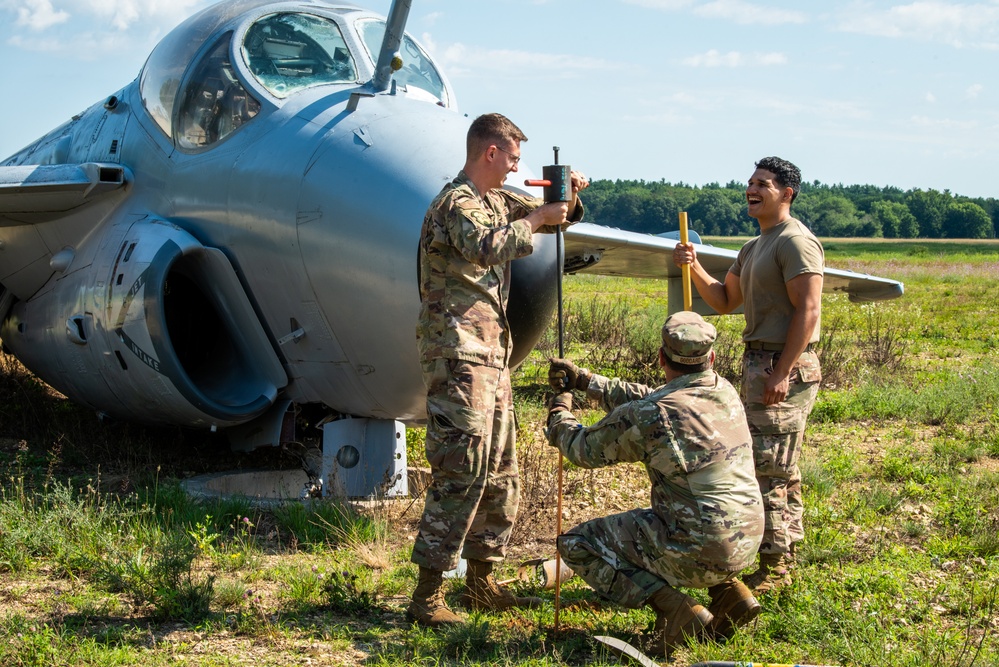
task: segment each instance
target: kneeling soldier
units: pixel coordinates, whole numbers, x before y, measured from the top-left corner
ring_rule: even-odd
[[[604,598],[634,609],[649,604],[656,612],[655,633],[646,647],[649,652],[666,656],[689,636],[729,637],[735,628],[757,617],[761,606],[735,575],[753,563],[764,528],[762,501],[755,475],[750,433],[738,392],[713,370],[715,327],[691,311],[672,314],[663,325],[659,362],[668,383],[656,389],[601,376],[561,359],[552,359],[548,381],[558,393],[549,404],[547,437],[572,463],[589,469],[625,462],[642,462],[651,480],[651,507],[590,520],[559,536],[556,547],[567,565]],[[571,413],[572,388],[584,390],[590,400],[601,405],[609,413],[596,425],[584,428]],[[707,610],[677,588],[708,588],[712,601]]]

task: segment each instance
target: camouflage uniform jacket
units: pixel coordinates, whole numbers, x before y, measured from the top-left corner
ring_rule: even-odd
[[[512,348],[512,342],[507,320],[506,309],[510,288],[510,261],[531,254],[534,246],[531,225],[523,218],[544,202],[540,199],[495,188],[481,195],[463,170],[451,183],[447,184],[431,204],[424,219],[419,248],[419,273],[421,308],[417,330],[418,347],[423,363],[440,358],[462,360],[497,368],[507,367]]]
[[[548,437],[573,463],[589,469],[624,462],[642,462],[651,480],[651,508],[669,529],[669,534],[649,538],[688,544],[699,562],[721,571],[737,571],[753,563],[764,528],[761,496],[755,474],[750,434],[739,395],[730,383],[711,370],[682,376],[657,389],[594,375],[587,393],[589,398],[610,412],[597,424],[583,428],[569,411],[555,411],[549,416]]]

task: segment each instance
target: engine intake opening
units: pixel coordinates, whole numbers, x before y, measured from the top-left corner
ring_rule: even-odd
[[[212,402],[227,408],[244,409],[266,397],[269,405],[275,394],[274,383],[264,375],[242,328],[246,324],[234,320],[231,305],[218,276],[213,274],[214,264],[202,253],[190,253],[178,258],[170,268],[163,285],[163,315],[168,337],[177,361],[193,385]]]

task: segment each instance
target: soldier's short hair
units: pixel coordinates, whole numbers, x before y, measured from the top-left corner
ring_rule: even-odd
[[[792,203],[797,196],[800,190],[801,180],[801,173],[799,168],[792,163],[779,157],[772,156],[766,157],[755,163],[755,166],[759,169],[763,169],[774,174],[777,185],[782,188],[791,187],[793,192],[792,197]]]
[[[495,113],[480,115],[472,123],[468,131],[466,141],[467,157],[477,157],[491,145],[500,143],[527,142],[527,138],[517,125],[501,114]]]
[[[672,370],[682,374],[688,374],[702,372],[711,368],[711,361],[706,361],[699,364],[681,364],[674,361],[667,357],[664,357],[665,359],[666,366]]]

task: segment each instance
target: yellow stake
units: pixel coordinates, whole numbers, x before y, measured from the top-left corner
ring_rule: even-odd
[[[681,267],[683,292],[684,310],[688,311],[692,310],[692,297],[690,271],[690,264],[683,264]],[[687,214],[684,210],[679,213],[680,233],[680,243],[686,245],[688,242],[688,225]]]

